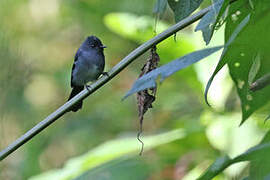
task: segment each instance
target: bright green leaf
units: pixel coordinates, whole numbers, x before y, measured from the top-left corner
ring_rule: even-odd
[[[93,169],[91,169],[80,176],[72,180],[93,180],[91,179],[98,180],[140,180],[147,179],[147,178],[152,175],[150,173],[152,169],[150,165],[144,161],[146,159],[142,158],[128,156],[124,156],[124,157],[111,161],[103,165],[97,167]],[[104,174],[106,174],[106,178],[105,179]]]
[[[147,16],[138,16],[133,14],[127,13],[110,13],[105,16],[104,21],[104,22],[109,29],[121,36],[127,38],[131,39],[136,41],[143,42],[151,38],[154,34],[154,30],[153,26],[154,18]],[[162,31],[168,28],[168,25],[167,25],[161,21],[160,21],[157,27],[156,27],[158,32]]]
[[[126,155],[137,154],[137,156],[141,147],[137,139],[133,137],[134,138],[125,138],[109,141],[99,146],[85,154],[75,158],[70,159],[66,164],[63,169],[56,170],[52,170],[43,174],[33,177],[29,180],[45,180],[49,179],[66,180],[73,179],[92,169],[102,165],[116,159]],[[166,133],[145,137],[143,139],[145,146],[145,151],[164,144],[183,138],[185,135],[185,131],[177,129],[179,130],[174,130]]]
[[[242,120],[241,124],[254,112],[261,107],[268,103],[270,99],[270,87],[268,86],[256,91],[250,91],[250,87],[249,82],[254,78],[253,76],[260,78],[268,74],[270,70],[270,60],[269,62],[270,53],[269,48],[270,36],[268,36],[269,32],[268,28],[265,28],[270,26],[270,13],[266,13],[270,11],[269,1],[253,1],[255,10],[251,8],[248,1],[236,1],[233,5],[230,10],[231,16],[228,20],[226,26],[225,39],[227,39],[232,32],[232,28],[236,26],[235,24],[241,20],[247,13],[252,12],[249,24],[245,28],[239,35],[228,50],[224,58],[228,63],[230,74],[237,88],[237,92],[239,96],[241,101],[242,113]],[[260,58],[260,69],[258,63],[256,66],[256,61]],[[254,70],[252,70],[254,62],[255,61]],[[249,74],[254,71],[253,75]]]
[[[205,100],[208,105],[209,105],[207,98],[207,96],[208,92],[213,80],[216,75],[223,67],[223,66],[230,60],[223,57],[226,55],[227,51],[230,47],[231,44],[241,31],[246,25],[248,22],[250,17],[248,14],[235,29],[226,43],[223,51],[219,62],[214,72],[210,78],[207,84],[205,91]]]

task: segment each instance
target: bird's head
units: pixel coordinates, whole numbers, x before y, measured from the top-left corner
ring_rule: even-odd
[[[100,40],[100,39],[95,36],[89,36],[89,38],[88,36],[83,44],[84,48],[91,49],[95,49],[99,51],[103,51],[106,46],[104,46]]]

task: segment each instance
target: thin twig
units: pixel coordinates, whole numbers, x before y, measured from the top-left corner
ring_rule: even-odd
[[[137,48],[129,54],[116,65],[108,72],[108,76],[103,76],[97,81],[90,86],[89,91],[85,89],[80,93],[69,101],[67,102],[46,118],[31,129],[0,152],[0,161],[2,160],[32,138],[59,118],[64,115],[67,110],[73,105],[77,102],[87,97],[101,87],[125,68],[132,62],[137,58],[148,50],[154,45],[159,43],[173,34],[182,29],[188,26],[203,17],[211,8],[211,5],[193,15],[186,18],[174,25],[169,28],[160,34],[149,40]]]
[[[254,82],[250,85],[250,90],[254,92],[262,89],[265,88],[265,87],[270,85],[270,73],[268,73],[266,74]]]
[[[143,131],[143,123],[141,119],[139,127],[139,132],[137,134],[137,139],[141,144],[141,149],[139,155],[141,156],[143,152],[144,148],[144,143],[141,139],[141,135]]]

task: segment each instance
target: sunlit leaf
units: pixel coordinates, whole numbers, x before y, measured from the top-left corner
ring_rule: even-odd
[[[215,52],[221,49],[224,46],[217,46],[219,47],[210,48],[197,51],[194,52],[184,56],[158,68],[137,79],[132,88],[128,91],[124,97],[125,98],[129,96],[134,93],[138,92],[145,89],[155,87],[157,78],[160,76],[160,82],[161,82],[165,79],[170,76],[174,73],[195,63],[205,58]]]
[[[138,16],[134,14],[128,13],[110,13],[105,16],[104,21],[105,25],[111,30],[121,36],[127,38],[137,41],[142,42],[144,42],[153,37],[154,33],[154,18],[153,18],[149,16]],[[162,21],[161,20],[158,24],[156,31],[158,32],[163,31],[169,27],[169,26]]]
[[[75,158],[70,159],[66,164],[63,169],[55,170],[50,171],[34,177],[30,178],[30,180],[36,180],[55,179],[60,180],[64,179],[66,180],[73,179],[92,169],[107,163],[111,161],[121,157],[125,155],[130,155],[136,153],[138,154],[141,147],[139,143],[136,138],[121,138],[123,139],[118,139],[106,142],[107,143],[102,144],[94,149],[85,154]],[[179,129],[178,130],[174,130],[166,133],[145,137],[143,139],[145,146],[145,151],[153,148],[182,138],[185,136],[185,132]]]
[[[73,179],[71,180],[93,180],[91,179],[97,180],[140,180],[147,179],[151,174],[152,169],[150,165],[144,161],[146,159],[142,158],[139,158],[135,156],[134,157],[128,156],[126,156],[109,162],[101,166],[92,169]],[[104,179],[104,174],[106,174],[106,178]]]
[[[238,126],[241,121],[240,117],[241,117],[240,113],[230,114],[219,115],[215,115],[211,114],[203,118],[211,119],[211,123],[207,127],[206,133],[209,143],[216,149],[227,154],[232,157],[233,157],[242,153],[247,149],[257,144],[263,137],[265,133],[257,127],[257,125],[254,121],[250,122],[244,126],[238,127]],[[230,134],[230,136],[227,135]],[[238,145],[241,144],[241,146]]]

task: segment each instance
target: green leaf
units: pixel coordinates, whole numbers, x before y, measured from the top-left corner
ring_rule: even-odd
[[[219,158],[204,172],[205,173],[201,175],[197,180],[210,180],[221,172],[226,168],[232,163],[232,161],[229,156],[224,156]]]
[[[104,165],[91,169],[80,176],[72,180],[93,180],[91,179],[98,180],[140,180],[147,179],[150,175],[151,177],[151,170],[152,172],[151,166],[144,161],[146,159],[135,157],[126,156],[109,162]],[[106,174],[106,178],[104,178],[104,174]]]
[[[254,9],[254,5],[252,1],[254,0],[249,0],[249,4],[252,9]]]
[[[185,18],[191,14],[193,12],[199,7],[203,0],[168,0],[168,3],[170,7],[173,11],[175,16],[175,22],[177,22]]]
[[[248,82],[249,86],[253,83],[256,76],[260,68],[261,64],[261,58],[260,53],[257,53],[256,57],[255,57],[252,65],[249,72],[248,78]]]
[[[241,31],[247,24],[250,18],[249,14],[248,16],[247,15],[235,29],[226,43],[220,59],[218,64],[214,72],[210,78],[207,84],[205,91],[205,99],[206,103],[210,106],[209,102],[208,101],[207,96],[208,92],[213,80],[216,75],[223,67],[226,63],[230,60],[223,57],[227,54],[228,49],[229,49],[231,44]]]
[[[270,155],[270,149],[269,145],[270,141],[270,131],[268,131],[264,137],[260,145],[256,146],[253,148],[252,148],[245,153],[246,159],[248,159],[250,162],[249,173],[249,178],[250,180],[257,179],[265,179],[265,177],[269,176],[270,168],[270,159],[268,158]]]
[[[244,153],[240,155],[233,159],[235,160],[232,161],[237,162],[246,161],[256,159],[256,157],[261,156],[262,156],[264,152],[268,151],[269,153],[270,149],[270,141],[269,143],[261,144],[251,148]]]
[[[155,19],[153,17],[147,16],[138,16],[134,14],[128,13],[108,13],[104,18],[104,22],[107,27],[112,31],[125,38],[131,39],[141,43],[146,41],[153,37],[154,33],[153,21],[154,23]],[[166,30],[169,26],[162,21],[161,20],[158,24],[156,31],[159,32]]]
[[[270,170],[270,166],[267,164],[270,164],[270,159],[264,157],[269,157],[270,153],[270,130],[265,136],[263,140],[260,144],[249,149],[244,153],[232,159],[227,156],[222,157],[217,159],[198,179],[201,180],[209,180],[213,178],[220,173],[225,169],[231,165],[235,163],[246,161],[251,161],[251,167],[250,169],[251,173],[249,179],[264,179],[261,177],[265,177],[268,174]]]
[[[218,19],[217,18],[218,15],[221,8],[223,4],[224,0],[219,0],[219,1],[215,3],[211,6],[211,10],[205,15],[203,17],[197,26],[195,30],[196,31],[201,30],[203,34],[204,42],[205,40],[206,45],[209,44],[210,41],[212,37],[215,27],[215,25]]]
[[[161,18],[166,10],[167,6],[167,0],[157,0],[153,10],[154,13],[159,15]]]
[[[237,92],[239,96],[241,101],[242,115],[242,120],[241,124],[243,124],[248,117],[257,110],[269,102],[270,98],[270,87],[268,86],[256,91],[250,91],[250,86],[249,84],[252,78],[261,78],[267,75],[270,71],[270,62],[269,58],[270,56],[269,45],[270,39],[268,27],[270,26],[270,13],[266,13],[270,11],[269,1],[253,1],[255,10],[251,8],[248,1],[237,1],[232,5],[236,5],[230,9],[231,16],[228,20],[225,31],[225,39],[231,34],[231,30],[235,25],[243,16],[245,14],[252,12],[251,15],[250,22],[241,33],[235,40],[231,47],[226,54],[224,59],[228,60],[228,65],[231,76],[237,88]],[[257,62],[260,58],[260,69],[258,63],[256,66],[256,60]],[[255,65],[253,65],[255,60]]]
[[[270,114],[265,118],[264,122],[266,123],[266,120],[267,122],[270,118]]]
[[[70,159],[66,164],[63,169],[56,170],[52,170],[34,177],[30,178],[30,180],[39,180],[54,179],[61,180],[65,179],[66,180],[73,179],[80,176],[86,172],[88,172],[93,169],[99,166],[105,165],[110,162],[126,155],[138,154],[141,147],[137,140],[133,137],[134,138],[123,138],[109,141],[99,146],[85,154],[75,158]],[[185,137],[185,133],[183,130],[179,129],[157,135],[145,137],[143,139],[145,146],[145,151],[153,148],[176,140]]]
[[[217,46],[219,47],[210,48],[197,51],[194,52],[184,56],[158,68],[148,73],[136,80],[131,89],[126,94],[123,99],[124,99],[132,94],[148,88],[151,88],[156,86],[156,81],[160,75],[160,77],[161,77],[159,81],[161,82],[174,73],[195,63],[201,60],[215,52],[221,49],[224,46]]]

